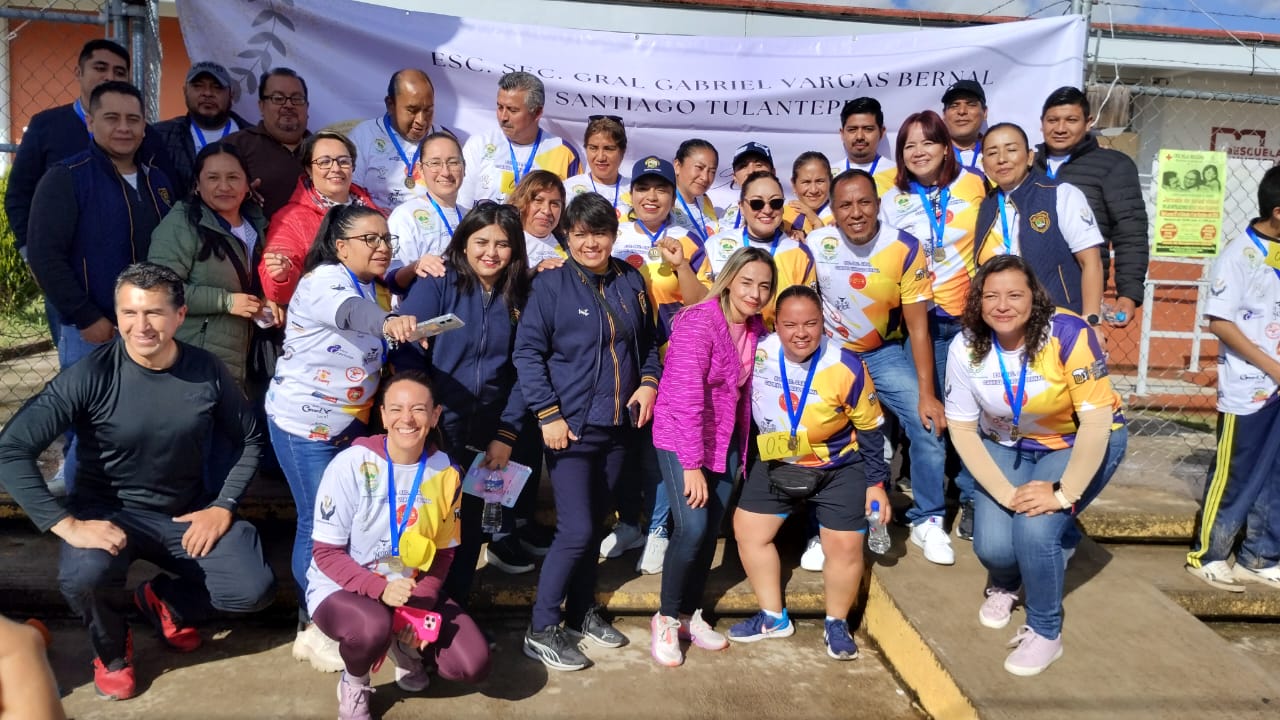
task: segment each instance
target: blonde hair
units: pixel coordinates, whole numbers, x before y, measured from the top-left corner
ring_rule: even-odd
[[[772,280],[769,298],[764,299],[762,307],[769,304],[778,291],[777,284],[777,270],[775,261],[769,252],[761,248],[749,246],[737,249],[730,257],[721,272],[717,274],[708,292],[706,300],[718,299],[720,307],[726,317],[730,317],[729,296],[730,286],[744,267],[753,262],[763,262],[770,268]]]

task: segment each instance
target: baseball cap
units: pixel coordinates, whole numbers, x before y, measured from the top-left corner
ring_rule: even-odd
[[[949,86],[942,96],[942,103],[944,106],[949,104],[958,97],[964,95],[968,95],[976,97],[982,105],[986,106],[986,98],[985,93],[981,85],[976,81],[967,79],[958,81]]]
[[[735,170],[741,167],[747,157],[754,155],[762,158],[772,166],[773,162],[771,152],[768,146],[754,141],[750,141],[738,147],[735,152],[733,158],[732,165]]]
[[[654,156],[646,156],[634,164],[631,177],[633,186],[643,176],[657,176],[662,178],[672,185],[676,186],[675,172],[672,164],[667,160]]]
[[[232,87],[231,77],[225,67],[217,63],[209,61],[203,61],[193,64],[186,76],[185,83],[190,83],[201,75],[208,75],[217,81],[224,87]]]

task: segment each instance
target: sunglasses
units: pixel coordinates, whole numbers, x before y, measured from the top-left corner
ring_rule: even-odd
[[[594,121],[606,119],[622,124],[623,120],[620,116],[614,115],[589,115],[588,117],[589,121]]]
[[[786,202],[781,198],[774,198],[767,201],[760,198],[754,198],[747,201],[747,205],[753,212],[759,212],[763,210],[767,204],[769,208],[775,211],[781,210]]]

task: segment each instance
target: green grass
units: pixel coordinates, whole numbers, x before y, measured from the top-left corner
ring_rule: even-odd
[[[49,340],[49,333],[44,313],[43,300],[38,297],[33,300],[28,300],[26,304],[0,312],[0,350],[26,345],[43,340]]]

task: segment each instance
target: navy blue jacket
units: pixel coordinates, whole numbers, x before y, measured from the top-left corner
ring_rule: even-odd
[[[88,149],[57,164],[44,175],[36,189],[29,226],[28,260],[37,280],[64,323],[84,330],[103,316],[114,323],[114,287],[117,276],[129,264],[147,259],[152,233],[174,202],[173,190],[165,173],[138,160],[137,190],[130,186],[95,142]]]
[[[84,151],[91,143],[85,123],[76,112],[73,103],[45,110],[32,117],[24,132],[10,172],[4,202],[5,210],[15,237],[15,246],[20,249],[26,245],[31,208],[37,185],[46,172],[56,163]],[[139,156],[149,164],[158,167],[172,178],[170,161],[157,134],[148,125]]]
[[[454,313],[466,324],[462,327],[432,338],[429,350],[424,351],[418,343],[402,345],[391,353],[389,360],[396,370],[419,369],[428,372],[436,386],[437,402],[443,406],[441,427],[452,452],[460,452],[467,445],[484,450],[490,441],[498,439],[514,447],[526,410],[511,359],[520,309],[507,307],[504,297],[495,293],[488,300],[478,283],[465,295],[457,286],[459,274],[449,266],[444,277],[418,278],[396,311],[403,315],[414,315],[420,322],[447,313]]]
[[[1018,210],[1019,253],[1030,266],[1047,291],[1056,306],[1065,308],[1082,315],[1082,275],[1079,263],[1062,233],[1057,208],[1057,190],[1059,183],[1034,171],[1006,197]],[[999,189],[992,189],[980,204],[976,224],[975,260],[980,257],[990,231],[999,220]],[[1048,219],[1042,226],[1033,226],[1030,218],[1036,217]]]
[[[593,401],[613,404],[613,426],[628,423],[626,405],[630,397],[641,384],[657,389],[661,370],[656,339],[656,318],[640,272],[622,261],[612,257],[609,270],[600,276],[580,268],[571,258],[563,266],[538,273],[534,278],[531,294],[517,330],[514,358],[522,394],[541,425],[563,418],[573,433],[582,436]],[[633,372],[619,374],[607,338],[624,338],[630,357],[625,363]],[[603,305],[605,299],[623,327],[615,328]]]

